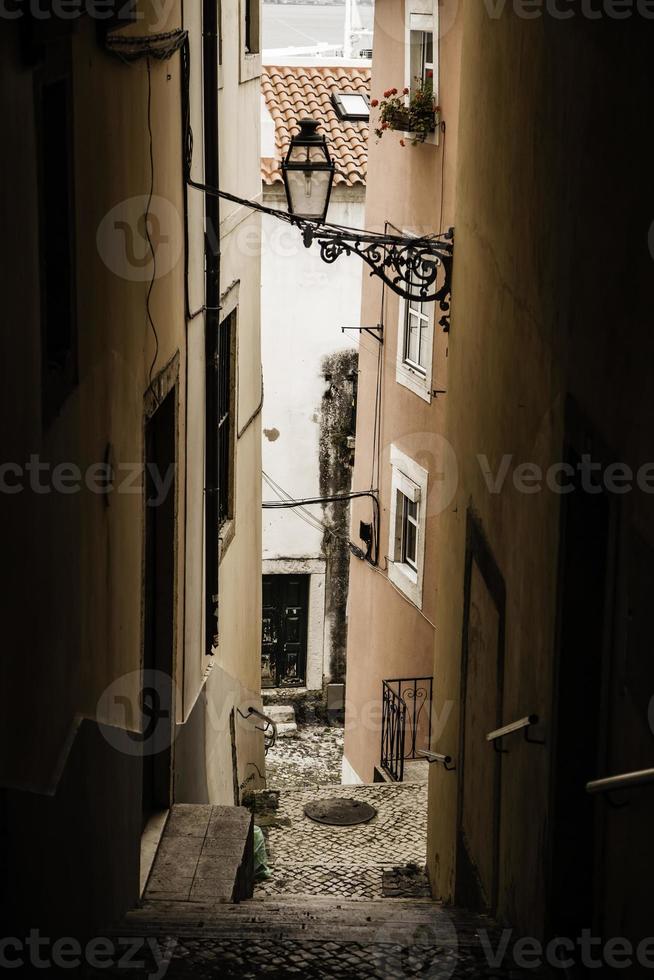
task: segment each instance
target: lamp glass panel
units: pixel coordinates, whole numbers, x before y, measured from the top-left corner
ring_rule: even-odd
[[[324,146],[325,145],[321,143],[310,145],[292,144],[289,157],[289,162],[295,164],[324,165],[328,162]]]
[[[321,218],[325,211],[332,175],[331,170],[313,171],[309,169],[304,171],[300,170],[291,170],[286,172],[289,195],[289,205],[292,213],[298,217]]]

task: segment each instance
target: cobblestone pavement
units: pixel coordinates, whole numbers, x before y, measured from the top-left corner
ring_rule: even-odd
[[[277,789],[311,784],[340,784],[344,733],[342,726],[329,726],[311,725],[299,727],[297,734],[279,738],[266,757],[266,774],[268,787]]]
[[[131,914],[121,927],[119,944],[128,947],[132,936],[143,944],[134,959],[142,962],[128,969],[95,971],[88,976],[166,977],[171,979],[254,978],[313,980],[401,980],[412,978],[428,980],[516,980],[528,976],[533,980],[539,973],[517,971],[508,960],[503,968],[490,964],[480,940],[495,951],[501,939],[490,921],[442,908],[435,902],[423,900],[331,900],[323,898],[281,899],[208,908],[192,918],[172,902],[167,915],[154,919],[148,907]],[[159,966],[163,954],[170,962],[163,974]]]
[[[372,980],[516,980],[525,976],[508,961],[500,967],[491,965],[484,949],[498,949],[499,933],[489,920],[444,907],[420,894],[425,887],[426,786],[417,784],[381,784],[370,786],[320,785],[258,794],[255,818],[264,826],[270,846],[272,878],[256,888],[254,899],[240,904],[165,902],[145,902],[117,927],[118,944],[128,942],[131,935],[140,951],[132,965],[87,973],[91,977],[192,979],[251,980],[261,977],[271,980]],[[377,814],[370,823],[347,828],[321,825],[304,816],[305,803],[334,796],[356,798],[375,806]]]
[[[311,786],[280,792],[276,809],[271,810],[269,804],[271,794],[262,794],[263,813],[258,813],[255,805],[255,821],[261,825],[266,836],[271,877],[255,887],[255,896],[286,894],[322,895],[365,898],[380,898],[384,896],[384,880],[393,869],[408,865],[417,866],[424,882],[424,868],[426,855],[427,787],[419,784],[380,784],[361,786]],[[304,815],[306,803],[330,797],[348,798],[353,797],[374,806],[378,814],[368,823],[350,827],[328,826],[314,822]]]

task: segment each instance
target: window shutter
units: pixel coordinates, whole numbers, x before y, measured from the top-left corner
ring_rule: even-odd
[[[400,471],[398,471],[397,478],[397,486],[400,492],[409,500],[414,503],[419,502],[420,500],[420,487],[412,481]]]
[[[434,32],[434,0],[409,0],[409,22],[410,30],[415,31]]]
[[[410,18],[410,31],[433,33],[433,15],[417,14],[411,13]]]

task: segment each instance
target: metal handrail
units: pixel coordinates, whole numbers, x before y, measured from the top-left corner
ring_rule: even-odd
[[[256,729],[264,734],[265,753],[274,746],[277,738],[277,724],[273,719],[261,711],[250,705],[247,710],[247,714],[244,714],[240,709],[237,709],[240,716],[248,721],[253,715],[259,718],[265,722],[265,726],[263,728],[259,726],[255,725]],[[270,726],[272,729],[272,735],[269,735],[267,731]]]
[[[645,785],[654,783],[654,768],[634,771],[590,781],[586,785],[586,792],[591,794],[611,792]]]
[[[437,763],[442,765],[448,771],[454,771],[456,767],[451,756],[443,754],[431,752],[430,750],[419,749],[417,754],[426,758],[429,763]]]
[[[486,735],[486,742],[493,742],[496,750],[502,752],[507,751],[500,748],[496,743],[506,736],[519,731],[524,731],[525,741],[534,744],[544,744],[544,740],[529,738],[529,729],[539,724],[539,716],[536,714],[531,714],[516,721],[492,731]]]
[[[403,782],[405,751],[405,730],[407,711],[407,707],[402,697],[390,687],[387,681],[382,682],[382,715],[381,738],[381,765],[392,779],[399,782]]]
[[[431,733],[433,676],[411,678],[396,678],[382,680],[381,767],[393,781],[402,781],[404,774],[404,761],[418,758],[418,738],[422,744],[429,744]]]

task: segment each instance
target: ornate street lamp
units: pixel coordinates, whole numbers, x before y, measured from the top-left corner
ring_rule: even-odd
[[[335,165],[330,156],[325,137],[317,134],[318,122],[310,117],[300,120],[300,131],[291,141],[287,155],[282,165],[282,171],[290,214],[296,218],[314,221],[321,224],[325,223],[335,172]]]
[[[322,260],[331,265],[342,255],[356,254],[371,268],[371,274],[379,278],[395,293],[408,300],[437,303],[442,313],[439,323],[445,332],[449,330],[452,269],[453,265],[454,229],[450,228],[442,234],[415,237],[372,232],[329,223],[326,218],[336,167],[330,155],[325,137],[318,134],[318,121],[308,118],[301,120],[298,133],[291,141],[282,169],[289,211],[277,210],[192,180],[189,169],[186,180],[190,186],[295,225],[301,231],[306,248],[318,242]]]

